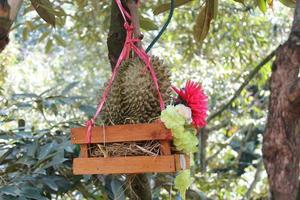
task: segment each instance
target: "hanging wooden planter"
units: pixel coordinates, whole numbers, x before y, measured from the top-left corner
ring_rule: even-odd
[[[190,165],[189,157],[183,154],[172,154],[170,144],[171,132],[161,123],[152,123],[148,124],[133,124],[109,126],[100,126],[92,128],[92,133],[91,144],[105,144],[117,142],[128,142],[151,141],[160,141],[160,155],[154,156],[134,156],[112,157],[89,157],[88,146],[86,139],[86,127],[75,128],[71,129],[71,140],[72,144],[80,144],[80,158],[75,158],[73,162],[73,172],[75,175],[84,174],[120,174],[143,173],[152,173],[174,172],[185,169],[189,169]]]

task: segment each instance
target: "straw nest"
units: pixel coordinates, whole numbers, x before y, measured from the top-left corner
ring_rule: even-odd
[[[160,143],[157,141],[147,141],[145,142],[128,142],[116,143],[98,144],[90,145],[89,150],[90,157],[105,157],[126,156],[156,156],[160,154]]]

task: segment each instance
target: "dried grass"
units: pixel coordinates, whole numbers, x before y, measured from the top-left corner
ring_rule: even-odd
[[[160,154],[160,145],[159,141],[148,141],[144,142],[127,142],[117,143],[97,144],[93,144],[88,147],[90,157],[107,157],[128,156],[156,156]]]

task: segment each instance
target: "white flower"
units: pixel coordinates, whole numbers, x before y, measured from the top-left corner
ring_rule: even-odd
[[[176,111],[185,118],[187,123],[189,124],[192,123],[192,113],[190,108],[182,104],[179,104],[175,106]]]

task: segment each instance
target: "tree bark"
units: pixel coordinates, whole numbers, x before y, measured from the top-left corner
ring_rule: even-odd
[[[112,71],[116,64],[119,56],[122,50],[125,40],[126,36],[126,32],[123,25],[124,21],[117,5],[114,0],[112,0],[111,11],[111,18],[109,31],[107,40],[108,52],[108,57],[111,65]],[[126,5],[123,3],[122,1],[123,5]]]
[[[9,32],[10,25],[11,23],[9,19],[10,7],[7,1],[1,0],[0,1],[0,53],[4,50],[6,46],[9,42],[8,34]]]
[[[22,0],[0,0],[0,53],[4,50],[6,46],[9,42],[9,38],[8,36],[10,29],[11,26],[16,17],[20,7],[22,3]]]
[[[126,36],[126,32],[123,25],[124,21],[117,5],[114,0],[112,0],[111,11],[111,19],[109,32],[107,41],[108,51],[108,58],[109,58],[112,70],[113,70],[116,63],[123,48]],[[128,187],[132,190],[129,193],[130,199],[134,199],[151,200],[151,188],[146,174],[138,174],[136,175],[128,175],[127,178],[129,184],[132,184]],[[124,0],[122,2],[123,6],[128,10],[129,14],[131,10],[127,8],[126,3],[132,4],[132,2],[127,2]],[[139,24],[134,24],[137,28],[135,31],[135,35],[140,35],[139,28]],[[136,21],[131,22],[133,23],[139,23],[137,18]],[[136,13],[133,14],[137,17]]]
[[[270,86],[271,94],[269,100],[269,110],[266,129],[263,140],[263,155],[265,167],[268,174],[271,196],[271,200],[296,200],[299,186],[299,173],[300,151],[300,80],[298,76],[300,64],[300,0],[297,0],[293,25],[289,39],[278,49],[276,57],[272,67],[272,72],[270,80]]]

